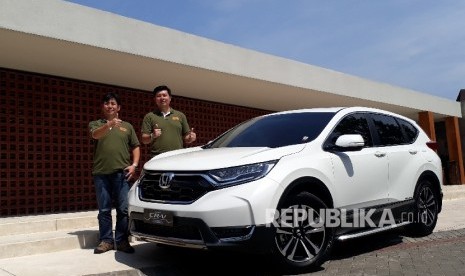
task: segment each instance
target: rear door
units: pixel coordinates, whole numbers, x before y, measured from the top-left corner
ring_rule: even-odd
[[[418,144],[414,143],[418,135],[418,129],[409,122],[405,120],[387,115],[380,114],[371,115],[379,138],[380,146],[385,148],[389,164],[388,194],[391,202],[406,200],[412,197],[418,174],[426,159],[422,155],[422,149]]]

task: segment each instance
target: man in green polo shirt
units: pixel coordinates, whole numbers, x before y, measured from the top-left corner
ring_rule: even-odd
[[[172,97],[170,88],[164,85],[158,86],[154,89],[154,101],[157,107],[154,111],[147,113],[144,118],[141,129],[142,135],[142,144],[151,144],[151,157],[169,151],[183,148],[183,144],[190,144],[196,140],[196,135],[193,128],[190,129],[185,115],[181,112],[170,107],[171,99]]]
[[[128,237],[128,199],[129,185],[128,180],[133,177],[140,158],[140,144],[134,129],[130,123],[121,120],[118,116],[121,107],[118,95],[111,93],[107,93],[102,100],[102,111],[104,119],[100,119],[89,123],[89,127],[90,135],[95,144],[92,173],[94,181],[99,211],[98,215],[100,239],[100,244],[93,250],[96,255],[113,249],[116,242],[116,250],[128,253],[134,253],[134,248],[129,244]],[[113,200],[116,206],[116,225],[114,238],[112,228],[113,225],[111,212]]]

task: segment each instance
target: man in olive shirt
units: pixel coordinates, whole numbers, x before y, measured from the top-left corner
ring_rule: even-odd
[[[103,119],[90,122],[89,127],[90,134],[95,144],[92,173],[94,181],[99,211],[98,218],[99,223],[100,243],[94,250],[95,255],[114,249],[114,243],[116,243],[116,250],[128,253],[134,253],[134,248],[129,244],[128,237],[128,199],[129,185],[128,180],[134,176],[140,157],[140,144],[134,129],[131,124],[118,118],[118,113],[121,107],[118,95],[112,93],[108,93],[103,97],[102,104]],[[111,208],[113,199],[116,203],[116,222],[115,235],[113,239]]]
[[[151,145],[151,157],[169,151],[183,148],[183,144],[190,144],[196,140],[196,134],[194,133],[194,129],[190,129],[186,117],[183,113],[172,108],[170,106],[172,96],[170,88],[164,85],[154,88],[154,101],[157,107],[157,109],[146,114],[143,120],[141,129],[142,135],[142,143]]]

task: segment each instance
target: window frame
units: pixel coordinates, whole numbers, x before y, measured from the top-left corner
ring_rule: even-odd
[[[419,130],[412,124],[405,120],[396,116],[390,114],[378,113],[370,112],[368,118],[369,116],[369,120],[370,128],[372,128],[372,132],[374,136],[374,147],[384,147],[395,146],[406,145],[414,143],[419,134]],[[393,118],[396,123],[397,127],[399,127],[402,136],[401,137],[401,143],[391,144],[383,144],[376,126],[374,120],[375,115],[376,116],[381,116]],[[417,131],[417,135],[415,139],[411,142],[408,141],[411,139],[409,139],[404,130],[398,120],[402,120],[408,123],[414,127]]]
[[[357,112],[353,112],[346,114],[336,122],[323,143],[323,149],[329,151],[327,150],[332,150],[336,148],[335,144],[331,141],[329,141],[333,138],[331,137],[334,132],[336,129],[341,123],[344,120],[350,116],[359,115],[363,118],[364,118],[367,124],[367,129],[371,139],[371,145],[368,145],[365,140],[365,145],[360,149],[368,148],[372,148],[376,146],[373,134],[373,130],[371,126],[370,125],[370,121],[369,112],[361,111],[355,111]],[[343,134],[340,135],[349,134],[353,134],[355,133],[345,133]],[[355,134],[359,134],[360,133],[356,133]],[[363,134],[362,137],[364,137]]]

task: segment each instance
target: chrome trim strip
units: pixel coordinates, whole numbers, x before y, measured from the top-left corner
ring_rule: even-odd
[[[338,237],[337,236],[337,240],[342,241],[349,240],[349,239],[361,237],[389,230],[393,229],[410,224],[411,222],[406,221],[408,222],[403,222],[401,223],[388,226],[379,228],[377,228],[362,232],[352,234],[342,235]]]
[[[226,238],[220,238],[219,240],[223,242],[235,242],[249,240],[252,236],[255,230],[255,226],[250,226],[251,229],[249,233],[243,236],[234,237]]]
[[[174,175],[183,176],[200,176],[202,177],[210,183],[210,184],[215,185],[217,182],[207,174],[202,172],[187,172],[169,171],[163,172],[146,170],[145,173],[146,174],[154,176],[160,175],[167,172],[173,173]]]
[[[207,249],[207,247],[203,242],[195,240],[190,240],[171,238],[167,238],[155,236],[152,236],[144,234],[137,232],[131,232],[131,235],[139,239],[152,242],[181,247],[196,249]]]

